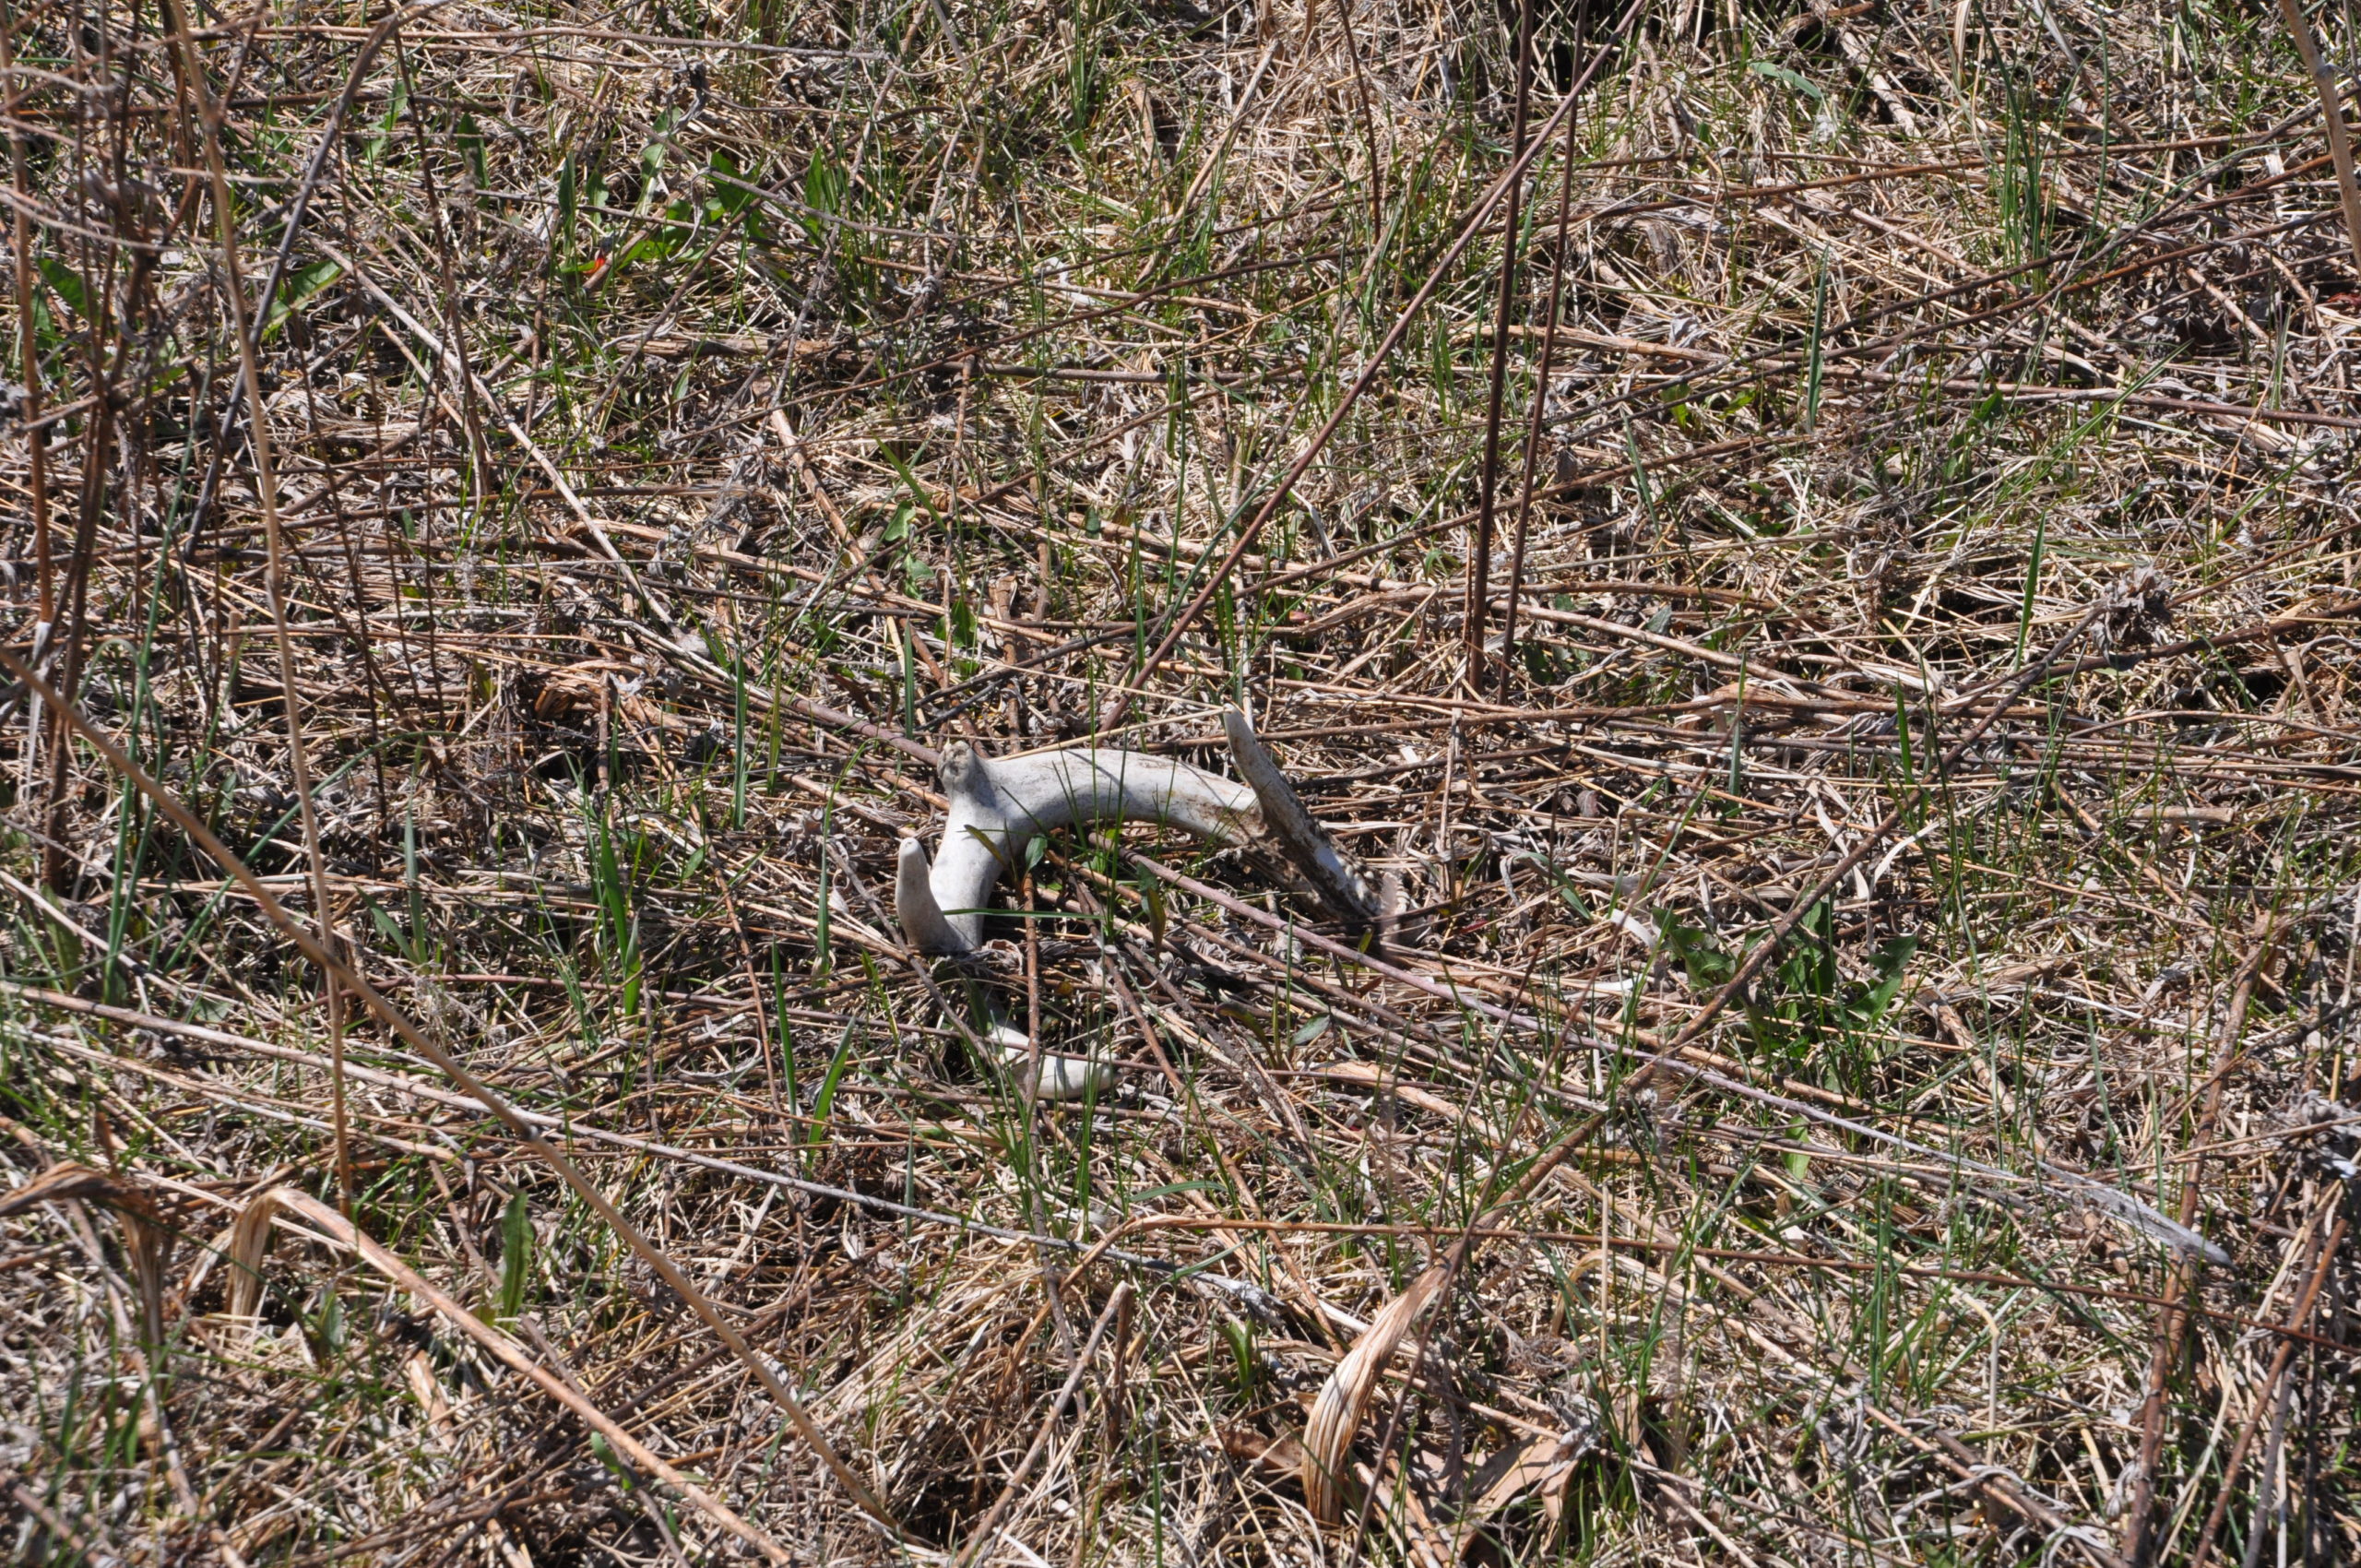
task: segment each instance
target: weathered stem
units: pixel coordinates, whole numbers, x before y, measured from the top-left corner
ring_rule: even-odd
[[[2354,252],[2357,272],[2361,272],[2361,188],[2357,188],[2355,162],[2341,107],[2342,95],[2335,74],[2331,70],[2297,0],[2279,0],[2283,18],[2311,77],[2323,111],[2325,135],[2336,177],[2348,240]]]

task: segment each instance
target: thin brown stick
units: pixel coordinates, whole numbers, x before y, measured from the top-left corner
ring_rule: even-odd
[[[1467,685],[1472,692],[1480,692],[1485,684],[1483,633],[1489,604],[1511,315],[1514,302],[1522,238],[1520,227],[1525,183],[1521,177],[1510,184],[1502,204],[1502,252],[1500,264],[1487,397],[1485,435],[1479,469],[1477,518],[1466,575],[1464,628]],[[1522,164],[1525,148],[1531,83],[1534,0],[1520,0],[1516,34],[1514,94],[1513,114],[1512,157]],[[1560,115],[1572,126],[1574,97],[1570,93]]]
[[[1128,711],[1137,676],[1162,664],[1262,535],[1264,529],[1292,494],[1294,487],[1338,431],[1355,405],[1377,379],[1396,347],[1504,196],[1521,183],[1529,165],[1639,16],[1641,7],[1635,1],[1617,27],[1616,37],[1599,50],[1548,121],[1518,158],[1489,186],[1414,296],[1399,313],[1329,417],[1306,443],[1233,542],[1232,546],[1182,608],[1168,616],[1153,650],[1138,662],[1099,715],[1097,727],[1102,732],[1120,729]]]
[[[314,916],[323,951],[333,953],[338,945],[308,762],[287,610],[287,562],[267,405],[252,325],[247,315],[243,276],[235,230],[236,215],[219,141],[223,111],[208,87],[181,0],[166,0],[186,79],[196,96],[224,276],[224,289],[247,407],[257,496],[263,517],[267,553],[266,579],[279,671],[291,775],[313,885]],[[352,1170],[346,1099],[342,998],[333,975],[324,968],[322,981],[334,1066],[330,1078],[335,1170],[339,1206],[350,1214],[352,1201]]]
[[[1353,19],[1354,0],[1335,0],[1339,24],[1354,78],[1357,106],[1369,162],[1370,232],[1372,246],[1382,241],[1384,228],[1384,194],[1383,169],[1376,137],[1370,91]],[[1307,28],[1313,19],[1308,6]]]
[[[2284,1324],[2289,1333],[2282,1341],[2241,1424],[2239,1433],[2223,1465],[2218,1489],[2189,1561],[2189,1568],[2205,1568],[2235,1491],[2235,1484],[2264,1412],[2290,1365],[2298,1341],[2293,1336],[2302,1332],[2338,1255],[2338,1251],[2347,1229],[2349,1216],[2340,1214],[2319,1251],[2317,1262]]]
[[[1133,1288],[1128,1280],[1119,1284],[1099,1313],[1067,1377],[1043,1418],[1031,1443],[966,1545],[953,1561],[955,1568],[966,1568],[981,1552],[987,1550],[1007,1509],[1048,1446],[1057,1424],[1088,1371],[1107,1329],[1129,1302]]]
[[[46,440],[41,426],[42,379],[35,320],[31,232],[25,139],[21,132],[10,132],[11,185],[18,200],[12,209],[18,349],[23,385],[22,419],[27,428],[27,497],[36,554],[38,616],[43,640],[53,634],[56,612],[48,512]],[[7,118],[13,125],[20,113],[14,52],[18,16],[13,12],[0,30],[0,73],[8,78]]]
[[[1532,402],[1522,457],[1522,473],[1511,558],[1507,600],[1503,612],[1501,678],[1497,691],[1505,699],[1513,682],[1516,624],[1521,602],[1532,512],[1563,296],[1572,209],[1572,179],[1575,160],[1578,115],[1567,115],[1549,293],[1542,325],[1543,339],[1531,395]],[[1580,0],[1573,34],[1579,39],[1586,30],[1589,0]]]
[[[2164,1446],[2166,1395],[2190,1317],[2177,1303],[2194,1295],[2200,1263],[2185,1253],[2175,1258],[2165,1289],[2166,1305],[2160,1309],[2139,1420],[2142,1433],[2138,1478],[2125,1515],[2122,1554],[2133,1568],[2142,1568],[2153,1560],[2156,1543],[2149,1530],[2155,1499],[2155,1472]],[[2275,917],[2268,910],[2258,919],[2254,944],[2240,967],[2229,1005],[2216,1040],[2216,1063],[2206,1082],[2191,1140],[2192,1147],[2202,1149],[2220,1113],[2224,1089],[2236,1059],[2258,978],[2274,943]],[[2178,1200],[2178,1220],[2185,1226],[2194,1221],[2202,1191],[2203,1165],[2193,1162],[2183,1179]]]

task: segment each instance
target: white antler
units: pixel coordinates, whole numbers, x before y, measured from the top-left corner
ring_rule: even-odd
[[[950,955],[972,952],[981,944],[983,919],[1003,873],[1015,868],[1031,836],[1061,827],[1145,820],[1176,827],[1216,843],[1266,846],[1292,865],[1332,913],[1355,931],[1370,928],[1377,915],[1367,880],[1312,819],[1242,714],[1230,709],[1222,719],[1245,784],[1168,758],[1121,750],[1071,748],[1000,760],[983,758],[964,742],[947,748],[937,772],[949,803],[943,840],[931,866],[919,839],[904,838],[897,849],[896,913],[912,947],[924,954]],[[1079,1099],[1098,1073],[1078,1059],[1044,1055],[1038,1093],[1046,1098]],[[995,1022],[992,1039],[1014,1066],[1027,1053],[1024,1037]]]
[[[1164,823],[1221,843],[1243,842],[1258,831],[1260,812],[1255,793],[1245,786],[1170,759],[1126,751],[1074,748],[1002,760],[984,759],[964,742],[946,749],[938,774],[950,804],[942,848],[931,869],[918,839],[905,838],[898,850],[896,909],[909,941],[922,952],[943,954],[971,951],[980,944],[983,917],[1003,873],[1014,868],[1032,835],[1071,826],[1133,820]]]

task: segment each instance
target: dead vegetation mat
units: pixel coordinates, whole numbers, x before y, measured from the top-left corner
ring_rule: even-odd
[[[2356,766],[2353,356],[2361,297],[2319,101],[2287,17],[2344,50],[2344,19],[2220,0],[1904,6],[1042,4],[229,6],[31,1],[2,18],[10,237],[0,536],[9,670],[0,729],[0,1520],[18,1561],[59,1563],[1138,1562],[2332,1563],[2361,1556],[2353,1420]],[[1027,842],[974,956],[917,955],[895,916],[898,841],[941,834],[940,756],[1095,743],[1225,768],[1235,707],[1388,906],[1354,932],[1255,857],[1139,824]],[[1040,1051],[1099,1063],[1083,1100],[1031,1093]]]

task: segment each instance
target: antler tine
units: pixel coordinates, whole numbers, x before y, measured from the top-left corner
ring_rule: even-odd
[[[920,953],[940,954],[964,951],[967,945],[945,918],[931,885],[931,867],[920,840],[907,837],[900,840],[897,850],[895,892],[896,912],[910,946]]]
[[[1265,836],[1305,879],[1331,913],[1357,932],[1372,928],[1378,922],[1379,902],[1366,877],[1311,815],[1284,773],[1241,710],[1230,707],[1222,713],[1223,729],[1241,775],[1252,790],[1260,805]]]

